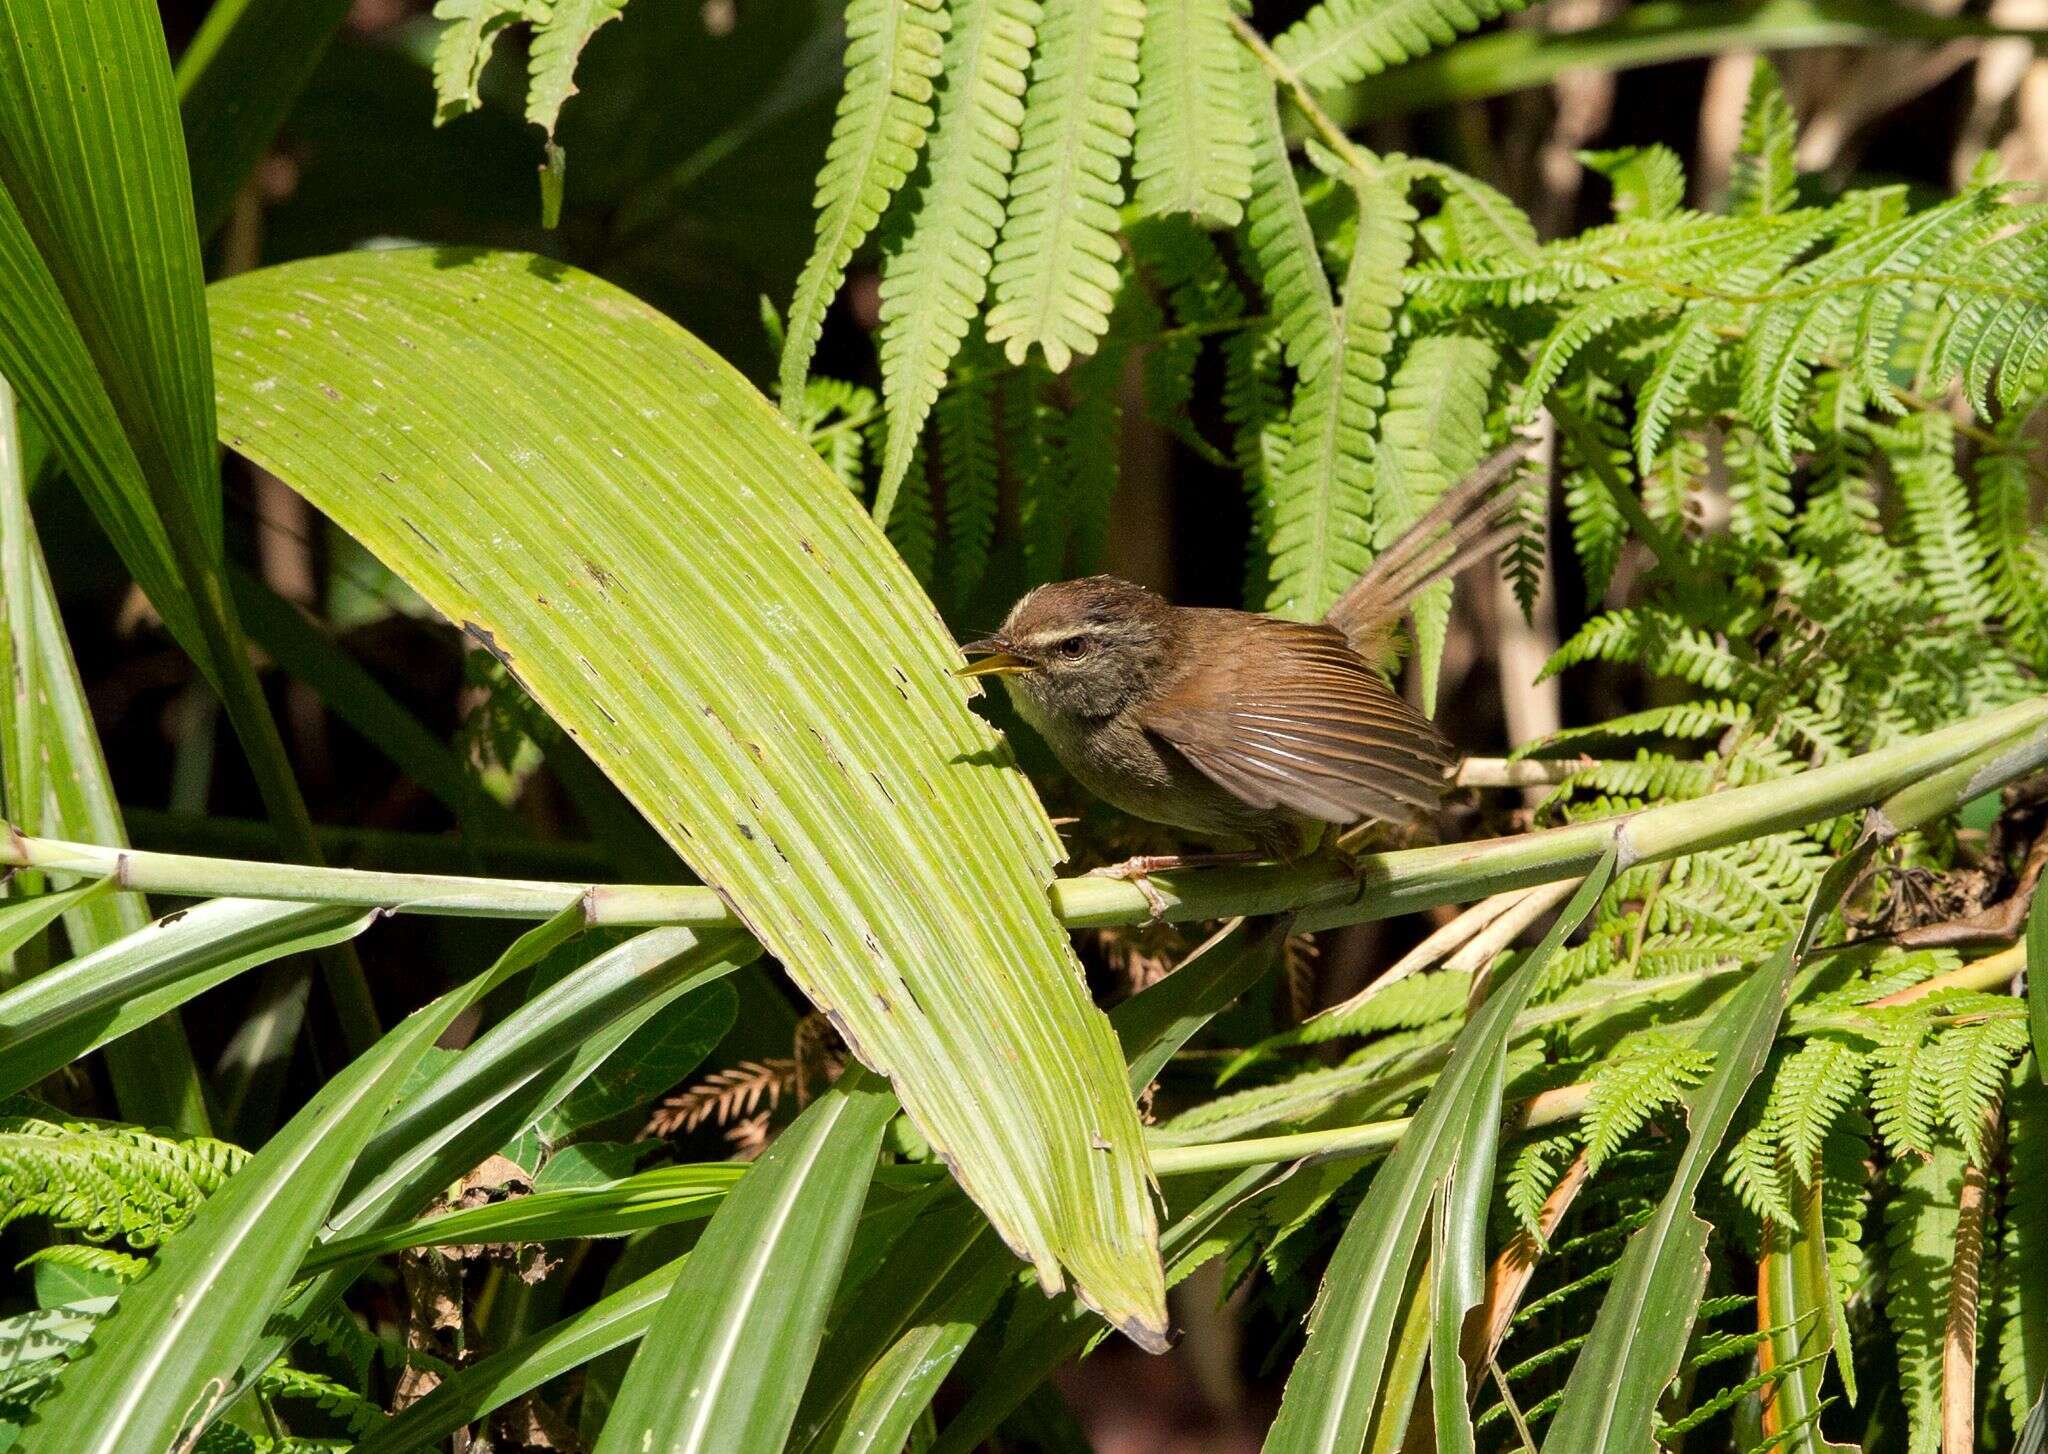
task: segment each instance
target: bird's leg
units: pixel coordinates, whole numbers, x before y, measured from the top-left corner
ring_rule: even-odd
[[[1141,892],[1150,907],[1152,922],[1164,919],[1168,906],[1164,898],[1149,881],[1151,874],[1193,867],[1229,865],[1257,861],[1263,856],[1252,851],[1196,854],[1141,855],[1090,870],[1087,876],[1109,878],[1129,882]]]

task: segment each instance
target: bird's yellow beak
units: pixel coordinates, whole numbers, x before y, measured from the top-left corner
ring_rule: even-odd
[[[982,658],[955,670],[953,674],[959,677],[974,677],[1019,674],[1033,669],[1033,664],[1005,649],[999,639],[991,637],[963,644],[960,649],[969,656]]]

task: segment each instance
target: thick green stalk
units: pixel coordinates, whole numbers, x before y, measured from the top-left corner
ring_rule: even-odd
[[[118,879],[124,888],[194,897],[230,896],[343,903],[428,914],[541,919],[582,898],[592,924],[741,927],[716,889],[694,886],[610,885],[375,872],[132,851],[10,833],[0,844],[0,864]],[[1160,873],[1151,880],[1174,922],[1299,910],[1303,929],[1363,922],[1581,875],[1592,869],[1616,831],[1610,818],[1516,836],[1361,856],[1353,864],[1326,858],[1295,864]],[[1629,816],[1620,833],[1627,863],[1657,862],[1859,811],[1965,763],[1984,792],[2048,745],[2048,696],[2042,696],[1852,759],[1787,778],[1648,809]],[[1057,880],[1050,889],[1055,911],[1070,928],[1142,923],[1151,915],[1145,894],[1132,883],[1087,876]],[[1973,761],[1989,751],[2005,765],[1987,768]]]

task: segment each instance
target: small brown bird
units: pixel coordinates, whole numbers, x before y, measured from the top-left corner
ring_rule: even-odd
[[[1503,488],[1524,450],[1517,444],[1487,460],[1386,549],[1317,624],[1234,610],[1174,606],[1151,591],[1108,575],[1042,585],[1017,601],[998,633],[962,646],[973,660],[960,676],[1001,676],[1016,708],[1084,788],[1132,816],[1186,830],[1211,843],[1249,843],[1259,854],[1291,859],[1313,849],[1326,831],[1376,820],[1410,825],[1437,811],[1457,756],[1428,720],[1394,693],[1377,670],[1397,621],[1423,589],[1493,550],[1514,532],[1515,492]],[[1120,876],[1135,877],[1185,860],[1153,858],[1117,866]]]

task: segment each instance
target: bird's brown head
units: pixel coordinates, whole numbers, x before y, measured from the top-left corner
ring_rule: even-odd
[[[972,660],[961,676],[1001,675],[1027,714],[1099,720],[1119,713],[1148,693],[1173,657],[1174,608],[1154,592],[1110,576],[1097,576],[1039,586],[1018,601],[997,633],[962,647]]]

